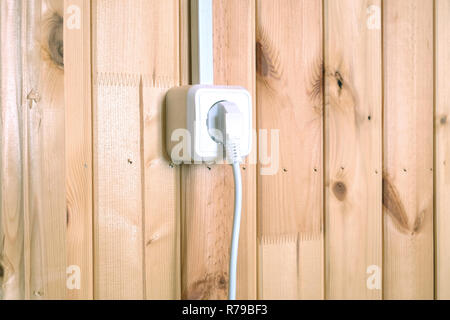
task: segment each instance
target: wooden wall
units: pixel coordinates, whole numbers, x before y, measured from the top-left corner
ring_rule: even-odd
[[[450,299],[450,175],[449,86],[446,80],[450,67],[450,0],[214,0],[214,68],[216,84],[243,86],[253,94],[255,142],[253,154],[242,167],[244,198],[238,269],[238,299]],[[164,95],[172,87],[190,83],[189,0],[0,0],[0,299],[226,299],[233,202],[232,170],[225,166],[174,166],[165,153]]]

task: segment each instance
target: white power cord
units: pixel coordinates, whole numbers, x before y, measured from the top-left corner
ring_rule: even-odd
[[[229,300],[236,300],[237,267],[239,239],[241,219],[242,203],[242,180],[240,168],[240,159],[237,155],[233,160],[232,164],[235,186],[235,196],[234,213],[233,226],[231,246],[230,256],[229,277]],[[233,155],[238,154],[237,150],[238,146],[235,145],[230,148],[234,150]]]
[[[226,101],[221,101],[211,108],[208,124],[211,136],[215,141],[224,145],[227,159],[232,164],[235,186],[234,215],[230,255],[229,274],[229,300],[236,300],[237,265],[242,206],[242,180],[240,166],[242,159],[240,155],[240,139],[242,132],[242,120],[243,116],[236,104]],[[220,136],[214,135],[218,129]],[[221,138],[225,135],[225,139]]]

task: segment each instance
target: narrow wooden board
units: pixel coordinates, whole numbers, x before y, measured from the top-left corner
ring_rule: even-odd
[[[384,168],[383,194],[384,214],[384,276],[383,291],[385,299],[434,299],[433,226],[433,82],[433,0],[393,0],[385,1],[383,6],[384,62]]]
[[[141,53],[148,62],[142,82],[142,113],[141,117],[143,132],[143,166],[145,182],[144,196],[145,206],[145,247],[146,299],[179,299],[181,295],[180,218],[180,168],[172,167],[165,152],[165,119],[164,114],[165,96],[169,88],[179,85],[180,81],[180,70],[179,57],[180,53],[179,34],[179,0],[161,1],[156,0],[150,1],[146,0],[142,9],[147,15],[142,18],[142,29],[147,30],[155,30],[148,41],[148,45],[144,46]]]
[[[259,244],[258,271],[258,297],[264,299],[320,299],[324,298],[323,257],[323,213],[322,209],[323,191],[323,71],[323,56],[322,1],[298,0],[283,1],[271,0],[257,0],[257,40],[256,44],[257,60],[257,91],[258,125],[259,130],[268,130],[267,135],[259,135],[258,196],[258,234]],[[279,138],[271,139],[271,130],[279,130]],[[267,156],[273,155],[268,164]],[[270,164],[275,168],[271,173]]]
[[[163,151],[163,97],[168,88],[179,84],[179,1],[153,1],[143,0],[113,1],[97,0],[93,5],[95,23],[94,28],[94,72],[97,78],[94,97],[95,104],[94,153],[95,165],[94,169],[95,235],[95,298],[154,299],[174,299],[180,297],[179,221],[179,170],[170,167]]]
[[[146,257],[146,299],[180,299],[181,294],[180,239],[180,169],[170,165],[165,155],[164,120],[164,114],[163,109],[165,96],[168,89],[176,85],[176,78],[172,78],[169,83],[154,83],[144,82],[143,91],[143,108],[144,148],[145,184],[145,211]],[[162,7],[166,15],[168,10]],[[174,40],[167,37],[170,42]]]
[[[65,139],[66,155],[67,243],[67,260],[69,283],[67,294],[68,299],[93,299],[93,273],[92,202],[92,142],[91,69],[91,5],[89,0],[65,0],[65,9],[64,39],[65,87],[65,114],[66,134]]]
[[[450,74],[450,0],[436,0],[436,19],[436,92],[436,165],[436,247],[436,289],[437,299],[450,300],[450,200],[448,195],[450,194],[450,129],[449,125],[450,109],[450,89],[448,79],[448,74]]]
[[[140,138],[140,129],[139,76],[120,75],[117,79],[112,74],[99,75],[94,101],[96,116],[94,148],[94,189],[95,212],[94,231],[95,236],[94,251],[94,298],[99,299],[142,299],[144,295],[143,258],[142,212]]]
[[[381,285],[382,253],[382,61],[381,0],[344,0],[340,1],[326,0],[325,5],[325,102],[326,126],[325,133],[326,185],[325,207],[326,213],[326,299],[381,299],[382,295]],[[372,269],[377,270],[376,274],[366,273]],[[369,276],[376,277],[368,285]]]
[[[23,181],[24,195],[24,250],[25,272],[25,299],[31,299],[31,246],[32,248],[30,227],[31,209],[40,207],[40,198],[32,195],[37,194],[36,190],[41,190],[39,185],[40,179],[39,170],[36,170],[36,165],[39,165],[39,161],[31,161],[34,159],[33,155],[40,153],[40,139],[37,128],[41,125],[41,112],[38,104],[40,100],[39,89],[41,62],[41,44],[39,39],[42,29],[41,17],[42,5],[41,1],[25,2],[22,11],[22,60],[23,66],[22,77],[23,75],[22,101],[25,115],[22,120],[24,124],[23,139],[23,165],[24,177]]]
[[[61,299],[66,297],[66,228],[65,171],[64,76],[63,52],[63,12],[61,0],[49,1],[23,2],[23,36],[22,40],[23,60],[23,107],[26,112],[24,139],[25,143],[23,152],[26,157],[24,168],[26,175],[23,180],[24,186],[25,226],[26,230],[24,252],[26,281],[25,286],[25,299]]]
[[[23,127],[21,102],[22,92],[21,85],[22,81],[21,54],[21,30],[22,8],[20,1],[8,0],[0,3],[0,125],[0,299],[23,299],[25,295],[24,242],[24,237],[23,174],[22,142]]]
[[[184,166],[182,172],[182,298],[189,299],[226,299],[228,292],[228,277],[229,255],[234,199],[234,184],[230,167],[217,165],[209,167],[202,165]],[[255,85],[254,76],[254,16],[255,8],[253,0],[214,0],[214,67],[215,85],[241,85],[253,94]],[[243,210],[239,250],[237,296],[238,299],[256,299],[256,165],[242,165],[243,185]]]
[[[136,52],[142,42],[136,36],[139,31],[137,10],[142,8],[129,1],[109,1],[99,0],[93,2],[93,54],[94,89],[93,99],[94,107],[94,252],[94,299],[142,299],[144,295],[143,218],[141,149],[141,111],[139,87],[140,79],[136,58]]]

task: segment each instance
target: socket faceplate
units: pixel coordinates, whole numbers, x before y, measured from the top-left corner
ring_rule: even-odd
[[[252,101],[251,96],[248,91],[241,87],[198,85],[181,87],[170,89],[167,96],[166,114],[167,116],[167,150],[169,155],[174,163],[183,163],[222,162],[224,157],[223,145],[217,144],[211,137],[208,131],[207,119],[210,109],[218,102],[223,101],[227,101],[235,103],[243,115],[242,126],[242,136],[240,141],[241,149],[241,156],[244,158],[250,154],[252,147]],[[186,129],[190,137],[190,141],[181,139],[181,131],[176,129]]]

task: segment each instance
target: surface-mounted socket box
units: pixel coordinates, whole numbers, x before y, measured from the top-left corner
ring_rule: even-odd
[[[210,109],[217,103],[221,101],[228,101],[237,105],[242,115],[242,135],[240,141],[240,154],[243,159],[250,154],[252,146],[252,101],[251,96],[247,90],[241,87],[198,85],[192,86],[183,86],[170,89],[166,97],[166,143],[168,155],[174,163],[211,162],[224,160],[223,145],[216,143],[209,134],[207,122]]]

